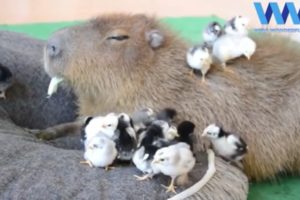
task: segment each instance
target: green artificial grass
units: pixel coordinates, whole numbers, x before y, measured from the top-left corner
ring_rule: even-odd
[[[275,182],[271,182],[267,181],[259,183],[252,183],[250,186],[249,196],[248,200],[300,200],[300,177],[283,177]],[[170,18],[166,18],[162,19],[162,22],[167,24],[176,31],[183,37],[194,43],[200,42],[202,38],[201,32],[208,23],[214,20],[222,23],[223,20],[215,16],[211,16],[207,17],[192,17]],[[31,24],[9,25],[0,25],[0,30],[6,30],[20,32],[25,33],[33,37],[41,39],[47,39],[53,31],[60,29],[60,28],[70,26],[81,22],[58,22],[56,23],[41,23]]]

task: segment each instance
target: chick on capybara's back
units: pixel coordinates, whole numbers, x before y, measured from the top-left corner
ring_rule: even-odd
[[[295,172],[300,170],[300,149],[299,118],[300,104],[298,100],[300,96],[300,76],[299,72],[300,50],[287,39],[273,36],[261,35],[255,38],[257,45],[257,50],[250,61],[240,58],[228,66],[234,73],[224,72],[215,68],[208,74],[206,84],[201,84],[199,79],[188,75],[190,69],[186,66],[185,55],[188,46],[177,36],[154,18],[141,15],[121,15],[105,15],[80,25],[64,29],[55,33],[48,41],[44,54],[46,72],[52,77],[57,76],[63,77],[75,91],[80,109],[79,114],[83,116],[99,114],[114,111],[131,112],[137,109],[147,107],[158,109],[166,107],[173,107],[178,110],[179,118],[191,120],[197,124],[195,147],[202,148],[202,142],[199,136],[207,125],[214,122],[221,123],[225,129],[234,131],[242,136],[249,145],[249,153],[245,158],[244,165],[246,173],[253,178],[260,179],[273,176],[278,172],[284,170]]]

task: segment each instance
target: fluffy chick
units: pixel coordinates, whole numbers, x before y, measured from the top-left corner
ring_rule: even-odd
[[[166,141],[170,141],[174,139],[179,136],[177,131],[172,127],[166,121],[160,120],[155,120],[151,125],[142,131],[142,133],[140,133],[138,147],[141,146],[154,145],[158,139],[160,142],[161,140]]]
[[[175,139],[180,142],[183,142],[189,145],[191,150],[193,150],[193,142],[192,135],[195,129],[195,124],[190,121],[183,121],[177,126],[177,130],[179,137]]]
[[[158,147],[153,145],[149,145],[148,147],[147,145],[147,153],[146,151],[146,147],[144,146],[140,146],[135,152],[133,156],[132,160],[134,164],[137,168],[139,170],[146,175],[143,176],[140,176],[134,175],[139,181],[146,180],[149,178],[151,178],[155,175],[159,173],[160,171],[152,165],[153,158],[155,153],[159,148]]]
[[[103,134],[110,138],[111,139],[115,139],[115,130],[117,129],[118,123],[119,121],[118,116],[113,113],[111,113],[105,116],[89,117],[86,120],[85,124],[82,129],[81,135],[81,139],[85,145],[86,147],[86,143],[92,138],[99,135]]]
[[[241,16],[236,16],[231,19],[225,24],[224,29],[225,34],[237,36],[246,36],[248,33],[247,27],[249,23],[249,18]]]
[[[133,127],[132,119],[127,114],[123,113],[121,113],[118,119],[118,123],[117,127],[115,131],[115,135],[114,140],[116,144],[118,152],[118,159],[120,160],[127,161],[131,160],[135,149],[136,149],[137,144],[137,140],[136,133]]]
[[[147,174],[141,177],[135,176],[138,180],[144,180],[150,178],[159,172],[152,167],[151,163],[154,155],[158,149],[169,145],[169,142],[173,140],[179,136],[176,128],[170,126],[166,121],[160,120],[156,120],[140,134],[138,148],[135,152],[132,159],[135,166],[142,172]]]
[[[247,152],[248,147],[244,140],[240,137],[231,133],[225,132],[221,127],[216,125],[217,124],[211,124],[205,128],[203,132],[202,137],[206,137],[211,141],[213,148],[216,153],[217,154],[225,159],[225,160],[232,161],[236,162],[241,161]]]
[[[177,111],[175,109],[171,108],[165,108],[163,109],[156,114],[155,119],[156,120],[161,120],[166,122],[170,124],[171,122],[172,124],[172,122],[177,115]]]
[[[195,45],[187,51],[186,58],[187,63],[191,69],[198,71],[201,71],[202,77],[202,82],[205,82],[205,77],[210,68],[212,63],[212,59],[208,48],[206,45]]]
[[[180,176],[186,176],[193,168],[196,162],[195,157],[194,157],[189,145],[181,142],[167,147],[162,148],[156,151],[152,164],[159,171],[165,175],[169,176],[171,177],[171,181],[170,185],[166,188],[166,192],[172,192],[176,193],[174,183],[176,178]]]
[[[253,40],[246,36],[238,36],[224,35],[214,42],[212,53],[214,61],[216,64],[220,64],[225,70],[227,60],[228,61],[237,58],[241,56],[244,56],[249,60],[254,53],[256,49],[256,44]]]
[[[208,25],[203,32],[203,38],[204,42],[208,44],[209,47],[212,47],[215,40],[222,35],[222,26],[217,22],[213,22],[209,24]]]
[[[155,114],[154,111],[150,108],[144,108],[142,109],[137,111],[132,114],[131,117],[133,122],[134,128],[136,131],[142,128],[145,128],[153,122],[155,118]]]
[[[6,97],[6,90],[10,87],[12,86],[13,82],[13,76],[11,72],[8,68],[3,66],[0,63],[0,100],[1,98],[5,99]]]
[[[88,142],[85,150],[84,157],[85,161],[81,161],[82,164],[87,164],[91,167],[103,167],[107,170],[108,170],[110,165],[114,162],[118,153],[116,148],[116,144],[109,138],[105,135],[100,135],[94,137]]]

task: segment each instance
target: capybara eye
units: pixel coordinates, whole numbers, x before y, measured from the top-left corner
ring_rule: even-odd
[[[111,40],[115,40],[120,41],[124,40],[129,39],[129,36],[127,35],[122,35],[118,36],[111,36],[106,39]]]

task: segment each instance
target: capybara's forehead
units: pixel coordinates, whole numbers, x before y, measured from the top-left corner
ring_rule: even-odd
[[[158,21],[155,17],[149,17],[145,15],[141,14],[130,15],[128,14],[105,14],[78,25],[61,29],[55,32],[52,36],[57,36],[61,38],[73,38],[81,39],[77,37],[92,37],[96,35],[104,35],[111,32],[115,30],[122,30],[131,35],[132,36],[136,36],[140,35],[144,37],[146,32],[150,31],[152,29],[162,29],[162,27]]]
[[[112,29],[117,28],[122,28],[130,30],[136,30],[155,28],[156,24],[156,19],[153,17],[147,17],[146,15],[140,14],[133,15],[123,14],[106,14],[108,15],[103,15],[91,20],[90,21],[91,25],[99,30],[103,30],[103,31]]]

